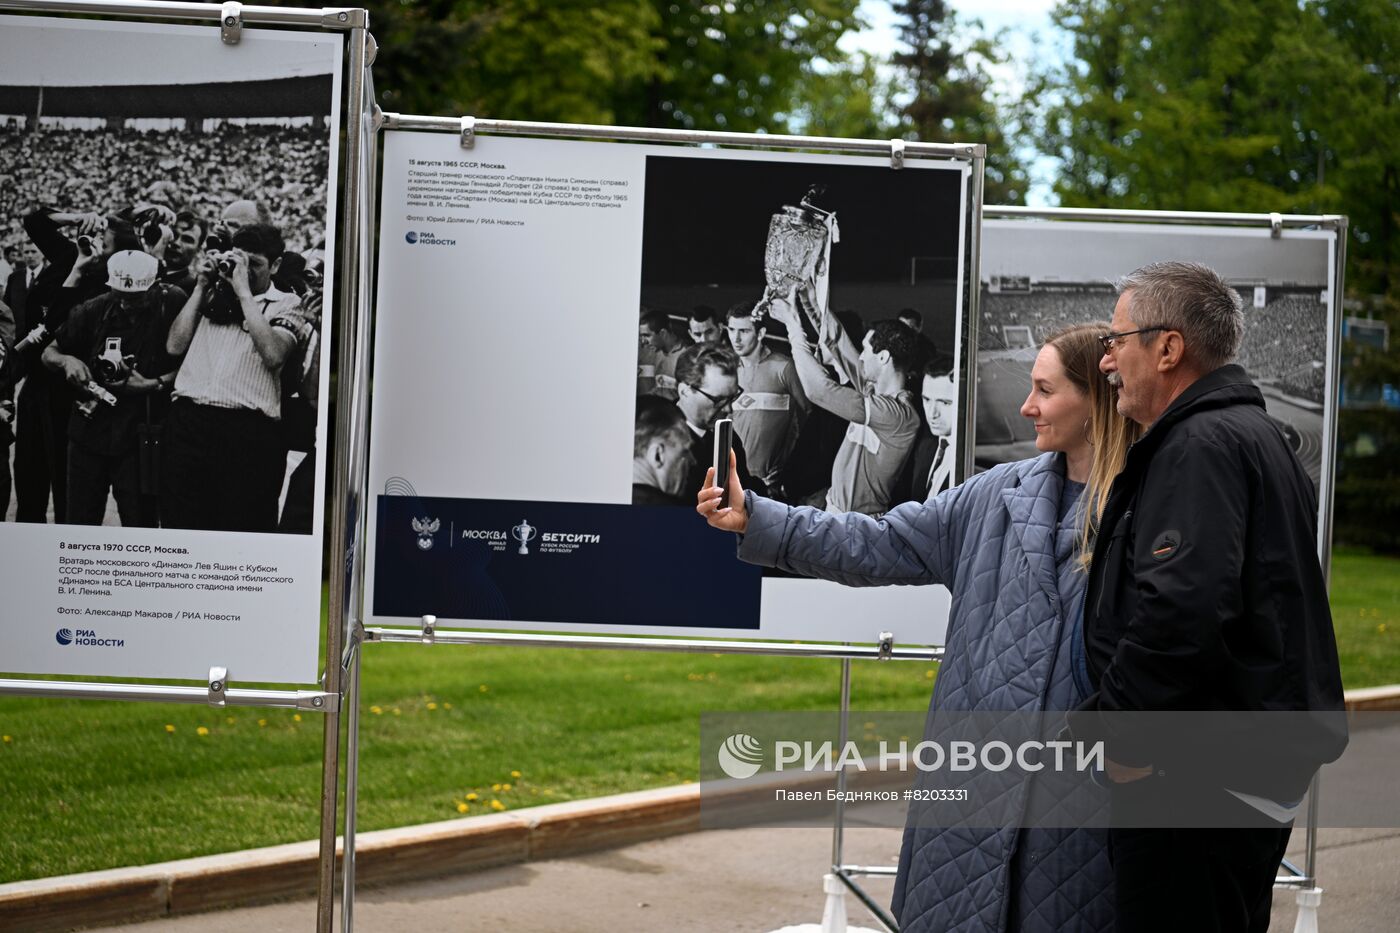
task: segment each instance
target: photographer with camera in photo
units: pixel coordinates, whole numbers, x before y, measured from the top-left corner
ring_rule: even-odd
[[[42,352],[76,305],[108,292],[106,259],[119,250],[140,250],[143,246],[130,222],[118,214],[41,207],[23,217],[24,230],[47,264],[26,295],[22,327],[17,329],[11,373],[14,383],[24,380],[17,399],[14,471],[17,522],[47,522],[51,492],[54,521],[62,521],[67,512],[66,490],[68,433],[67,423],[75,395],[63,378],[39,363]]]
[[[123,527],[157,527],[159,519],[158,448],[175,362],[164,349],[169,326],[187,297],[178,287],[157,283],[158,261],[144,251],[126,250],[114,253],[106,262],[110,291],[75,306],[42,354],[44,367],[61,377],[76,394],[74,412],[67,424],[66,514],[60,518],[70,524],[102,525],[109,491],[115,500]]]
[[[282,369],[307,327],[300,299],[271,285],[285,247],[281,233],[272,225],[255,223],[241,227],[226,243],[212,235],[198,264],[196,286],[172,324],[166,346],[170,354],[184,357],[174,384],[174,400],[168,424],[167,458],[162,517],[166,527],[267,532],[278,530],[278,500],[286,470],[286,447],[281,427]]]

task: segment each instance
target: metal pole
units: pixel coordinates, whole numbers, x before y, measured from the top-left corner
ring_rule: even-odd
[[[837,788],[837,796],[833,831],[832,858],[831,862],[834,871],[840,871],[843,859],[844,813],[844,794],[847,788],[847,778],[845,766],[838,769],[836,780]],[[838,734],[837,749],[844,749],[848,738],[848,728],[851,680],[851,659],[843,658],[841,662]]]
[[[1104,209],[1026,207],[1009,205],[987,205],[983,216],[994,219],[1027,219],[1156,223],[1161,224],[1197,224],[1215,226],[1272,226],[1273,216],[1269,214],[1245,213]],[[1347,221],[1343,215],[1284,215],[1280,217],[1282,227],[1286,229],[1331,227]]]
[[[1342,322],[1345,315],[1344,302],[1344,288],[1348,225],[1347,217],[1342,217],[1336,228],[1337,236],[1333,290],[1331,331],[1332,349],[1328,362],[1327,401],[1331,406],[1333,414],[1327,426],[1323,456],[1324,471],[1321,477],[1327,495],[1321,496],[1322,510],[1319,551],[1325,581],[1330,592],[1331,553],[1333,538],[1337,435],[1340,416],[1340,404]]]
[[[857,898],[876,919],[880,923],[891,933],[898,933],[899,929],[898,922],[859,885],[854,882],[847,871],[838,871],[834,873]]]
[[[220,21],[223,7],[217,3],[156,2],[152,0],[18,0],[0,0],[0,9],[13,9],[40,12],[80,13],[112,16]],[[301,8],[246,5],[241,7],[240,16],[243,22],[273,25],[295,25],[350,30],[359,11],[351,8]]]
[[[963,428],[962,471],[962,480],[972,477],[975,464],[977,381],[975,377],[977,351],[980,329],[980,237],[984,205],[985,157],[980,154],[972,161],[968,254],[965,276],[968,290],[967,313],[968,317],[966,358],[969,364],[965,373],[967,405]]]
[[[359,693],[361,658],[360,646],[357,638],[352,638],[350,652],[350,666],[347,675],[345,701],[347,709],[347,735],[346,758],[344,850],[342,879],[342,933],[352,933],[355,885],[356,804],[358,783]]]
[[[353,11],[357,21],[349,36],[349,62],[347,79],[346,166],[341,227],[349,241],[341,251],[344,261],[339,271],[341,387],[354,384],[353,364],[358,326],[358,250],[363,96],[368,18],[364,11]],[[326,639],[325,690],[338,695],[342,693],[342,648],[347,617],[347,584],[342,556],[347,551],[349,482],[353,454],[349,446],[355,409],[353,391],[342,391],[337,401],[337,440],[334,461],[330,546],[331,564]],[[323,734],[323,763],[321,789],[320,861],[318,882],[317,933],[331,933],[333,927],[340,727],[339,713],[327,717]]]
[[[807,149],[887,155],[894,150],[891,141],[793,135],[703,131],[483,119],[475,119],[472,124],[474,133],[569,138],[581,138],[651,142],[705,144],[739,147]],[[463,118],[384,113],[385,129],[462,133]],[[972,159],[986,150],[982,144],[944,143],[904,143],[906,158]]]
[[[1310,786],[1307,822],[1307,836],[1305,866],[1306,881],[1307,887],[1317,888],[1316,860],[1317,852],[1317,835],[1319,815],[1320,771],[1314,778]]]
[[[438,629],[433,636],[433,644],[484,645],[515,645],[519,646],[689,653],[717,653],[818,658],[845,658],[878,660],[884,657],[879,646],[796,644],[772,642],[744,642],[646,637],[629,638],[604,636],[554,635]],[[404,643],[423,643],[423,635],[420,629],[368,627],[364,632],[365,642]],[[943,657],[944,648],[940,646],[916,647],[896,647],[891,648],[887,660],[937,661]]]
[[[206,704],[211,700],[208,687],[114,683],[5,679],[0,681],[0,695],[78,699],[160,702],[187,704]],[[337,694],[300,690],[293,691],[244,689],[230,687],[221,693],[226,705],[271,708],[281,708],[329,712],[339,707]]]

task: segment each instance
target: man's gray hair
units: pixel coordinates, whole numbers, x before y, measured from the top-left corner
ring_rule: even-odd
[[[1131,292],[1130,315],[1136,329],[1160,327],[1182,332],[1186,347],[1186,359],[1204,372],[1209,372],[1234,360],[1243,335],[1244,323],[1241,297],[1215,271],[1200,263],[1169,261],[1148,264],[1119,279],[1116,284],[1119,293]],[[1138,336],[1145,343],[1155,337],[1155,333]]]

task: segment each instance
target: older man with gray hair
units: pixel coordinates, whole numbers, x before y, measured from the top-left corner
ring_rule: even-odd
[[[1083,674],[1096,691],[1070,719],[1075,736],[1105,739],[1114,819],[1110,835],[1120,930],[1260,931],[1268,929],[1272,887],[1301,797],[1318,766],[1337,757],[1346,743],[1345,727],[1330,715],[1302,716],[1300,731],[1279,742],[1236,731],[1241,712],[1341,710],[1342,688],[1325,582],[1317,557],[1317,499],[1312,483],[1266,410],[1263,397],[1234,359],[1244,330],[1240,298],[1218,274],[1201,264],[1167,261],[1146,266],[1123,278],[1100,367],[1118,387],[1118,412],[1148,429],[1129,452],[1100,520],[1085,602]],[[1187,743],[1173,743],[1158,731],[1128,729],[1114,713],[1138,711],[1233,711],[1211,716]],[[1191,892],[1171,891],[1162,881],[1183,865],[1191,865]],[[1132,814],[1173,814],[1168,823],[1134,824]]]

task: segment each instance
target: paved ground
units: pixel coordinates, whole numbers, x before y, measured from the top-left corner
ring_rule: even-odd
[[[355,928],[366,933],[394,930],[428,933],[510,930],[514,933],[617,933],[621,931],[737,931],[761,933],[791,924],[820,922],[822,908],[821,877],[830,861],[831,834],[828,830],[783,828],[701,832],[572,859],[511,866],[465,876],[360,890],[355,901]],[[1325,890],[1318,924],[1322,933],[1392,933],[1400,915],[1400,829],[1379,830],[1324,830],[1320,835],[1318,872]],[[102,929],[114,933],[303,933],[314,928],[315,902],[299,901]],[[894,865],[900,832],[889,829],[853,829],[847,831],[846,860],[867,865]],[[1294,892],[1278,890],[1271,931],[1291,933],[1295,919]],[[846,905],[852,925],[877,926],[852,896]],[[882,903],[888,900],[890,880],[870,879],[866,887]],[[1302,833],[1296,833],[1290,856],[1302,860]],[[1189,887],[1190,866],[1184,866],[1176,883]]]

